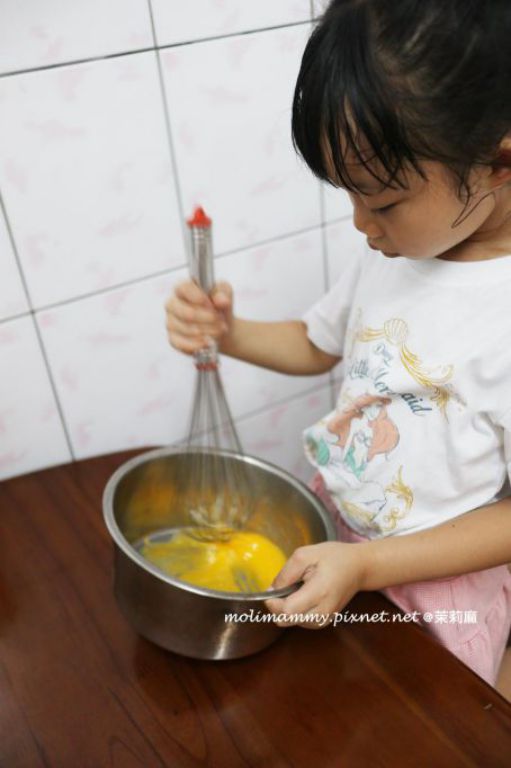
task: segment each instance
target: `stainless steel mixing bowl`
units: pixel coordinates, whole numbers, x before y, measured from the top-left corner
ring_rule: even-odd
[[[114,592],[122,611],[138,633],[166,649],[187,656],[206,659],[225,659],[242,657],[256,652],[269,645],[283,630],[273,622],[260,619],[267,612],[263,600],[289,594],[293,588],[246,594],[218,591],[194,586],[167,575],[142,557],[134,546],[142,537],[159,530],[190,525],[183,499],[189,490],[190,462],[194,455],[181,448],[163,448],[148,452],[126,462],[111,477],[104,491],[103,504],[105,521],[114,543]],[[222,452],[226,461],[246,462],[255,496],[254,506],[247,528],[267,536],[289,556],[299,546],[335,539],[335,529],[328,512],[318,498],[302,483],[280,468],[255,458],[227,452]],[[238,621],[226,621],[226,614],[236,614]]]

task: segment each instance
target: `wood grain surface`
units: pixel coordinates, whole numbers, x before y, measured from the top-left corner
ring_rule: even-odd
[[[447,768],[511,766],[511,706],[479,678],[437,644],[418,625],[361,623],[320,630],[289,629],[272,647],[255,656],[237,661],[210,662],[191,660],[168,653],[137,636],[120,613],[112,595],[112,545],[103,522],[101,500],[103,489],[112,472],[136,451],[92,459],[0,482],[0,768],[37,768],[44,766],[71,768],[152,768],[157,766],[238,768],[244,766],[311,768],[315,766]],[[380,594],[359,594],[348,608],[356,612],[395,610]]]

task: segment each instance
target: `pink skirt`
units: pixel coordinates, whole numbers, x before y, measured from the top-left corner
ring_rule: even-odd
[[[417,611],[420,622],[439,642],[487,682],[494,687],[510,632],[511,624],[511,574],[506,564],[494,568],[447,578],[412,583],[381,589],[383,594],[406,613]],[[310,483],[310,488],[325,504],[336,526],[338,541],[350,543],[362,542],[368,539],[353,531],[344,521],[325,487],[322,477],[318,472]]]

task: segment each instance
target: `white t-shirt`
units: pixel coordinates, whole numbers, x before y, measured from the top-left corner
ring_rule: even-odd
[[[418,261],[403,257],[389,258],[371,250],[361,257],[346,259],[346,268],[335,286],[303,316],[312,343],[329,354],[343,356],[345,373],[335,410],[304,432],[305,450],[310,461],[320,472],[345,522],[360,534],[376,538],[426,529],[511,494],[508,477],[511,466],[511,256],[479,262],[454,262],[438,259]]]

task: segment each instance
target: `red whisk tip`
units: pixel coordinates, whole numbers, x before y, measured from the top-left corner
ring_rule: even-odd
[[[188,227],[193,227],[202,228],[206,229],[211,227],[212,221],[206,214],[203,208],[199,206],[195,208],[194,212],[193,217],[187,220]]]
[[[205,362],[201,362],[197,361],[195,364],[197,370],[202,371],[214,371],[218,370],[218,362],[211,361]]]

